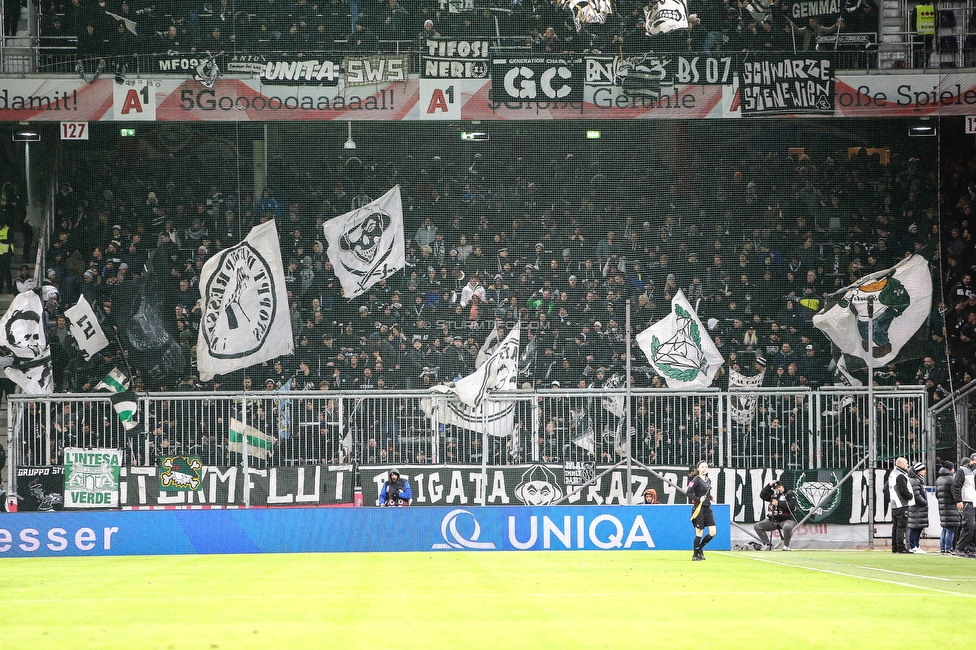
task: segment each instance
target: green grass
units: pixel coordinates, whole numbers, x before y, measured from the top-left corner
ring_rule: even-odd
[[[239,648],[246,647],[411,648],[629,648],[634,647],[777,648],[927,647],[951,637],[953,627],[971,619],[976,600],[976,561],[938,556],[895,556],[886,552],[795,552],[709,553],[707,562],[690,562],[690,552],[632,552],[347,554],[6,559],[0,562],[0,595],[7,611],[0,632],[0,648]]]

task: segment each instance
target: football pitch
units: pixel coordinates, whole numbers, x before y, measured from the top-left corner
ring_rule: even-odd
[[[935,555],[894,555],[884,552],[708,552],[706,562],[690,562],[690,552],[583,552],[485,553],[321,554],[8,559],[0,561],[0,595],[7,611],[0,633],[0,648],[320,648],[616,648],[635,647],[782,648],[927,647],[972,618],[976,600],[976,561]]]

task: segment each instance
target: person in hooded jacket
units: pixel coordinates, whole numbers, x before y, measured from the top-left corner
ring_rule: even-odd
[[[952,461],[944,461],[939,470],[935,488],[939,506],[940,522],[942,529],[940,540],[940,553],[947,556],[953,552],[956,533],[962,522],[962,518],[952,494],[952,484],[955,467]]]
[[[927,553],[920,546],[921,533],[928,525],[928,505],[925,487],[925,480],[926,468],[924,463],[916,462],[910,468],[909,477],[914,503],[908,507],[908,522],[907,527],[908,549],[910,553],[921,554]]]
[[[388,479],[381,488],[379,496],[379,502],[381,506],[402,506],[409,505],[412,496],[412,492],[408,480],[402,477],[396,468],[392,468],[389,472]]]

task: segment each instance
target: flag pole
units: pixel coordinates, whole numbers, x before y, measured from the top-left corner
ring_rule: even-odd
[[[631,300],[628,298],[625,304],[625,320],[626,360],[625,369],[626,375],[625,379],[626,393],[625,403],[626,413],[626,451],[627,463],[626,467],[627,501],[628,506],[633,504],[632,463],[631,417],[632,411],[631,404],[632,396],[631,373]]]
[[[876,443],[875,420],[876,410],[874,400],[873,360],[874,344],[873,338],[874,328],[873,320],[874,312],[874,304],[875,296],[868,296],[867,306],[868,316],[868,358],[867,363],[868,385],[868,516],[868,548],[874,551],[875,541],[875,470],[876,460],[875,451]]]
[[[245,508],[250,508],[250,503],[249,469],[248,460],[248,437],[247,432],[248,424],[247,411],[248,405],[246,389],[242,394],[241,401],[242,442],[242,459],[243,481],[243,499]]]

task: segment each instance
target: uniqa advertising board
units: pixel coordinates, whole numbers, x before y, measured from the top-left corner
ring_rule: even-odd
[[[9,515],[0,520],[0,557],[63,556],[94,556],[316,552],[486,551],[641,550],[692,550],[691,505],[601,506],[426,508],[379,508],[331,509],[301,508],[222,511],[204,510],[147,512],[61,512]],[[716,550],[730,549],[729,505],[714,505],[718,533],[710,548]]]

